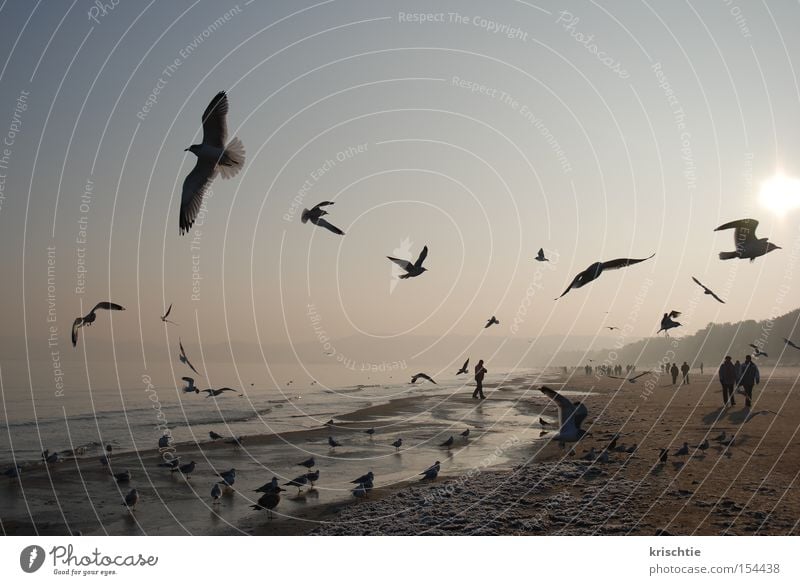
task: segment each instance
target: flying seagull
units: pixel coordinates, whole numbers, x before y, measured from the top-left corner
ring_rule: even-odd
[[[588,267],[587,269],[577,275],[559,298],[564,297],[571,289],[580,288],[598,278],[604,270],[618,269],[642,262],[651,258],[656,254],[654,254],[646,258],[638,259],[630,259],[622,258],[604,262],[596,262]]]
[[[399,279],[405,279],[421,275],[426,270],[422,265],[428,253],[428,247],[424,246],[418,258],[413,264],[409,261],[386,256],[387,258],[396,264],[407,273],[399,275]]]
[[[549,259],[545,257],[545,255],[543,249],[544,248],[540,248],[535,259],[537,261],[542,262],[549,261]]]
[[[430,382],[434,384],[438,384],[431,377],[424,373],[419,373],[412,376],[411,382],[409,383],[414,384],[418,381],[417,380],[421,378]]]
[[[497,324],[499,325],[500,324],[499,320],[497,320],[495,316],[491,316],[491,318],[487,320],[487,322],[484,328],[488,328],[493,325]]]
[[[567,442],[576,442],[588,433],[580,428],[583,421],[588,415],[588,411],[585,406],[580,402],[572,402],[557,392],[545,386],[539,390],[552,400],[556,402],[559,412],[559,419],[560,429],[553,439],[558,441],[562,446]]]
[[[704,294],[712,296],[714,299],[723,304],[726,303],[710,289],[704,285],[696,278],[692,276],[692,280],[702,288],[704,292]]]
[[[734,240],[736,251],[732,252],[719,252],[719,258],[723,260],[736,258],[745,259],[750,259],[751,263],[756,258],[762,256],[776,249],[782,249],[778,246],[769,242],[767,238],[756,238],[756,229],[759,222],[754,219],[742,219],[729,222],[718,227],[713,231],[719,231],[734,228]]]
[[[188,393],[193,392],[199,394],[200,390],[194,385],[194,379],[190,377],[182,377],[181,379],[187,384],[182,389],[184,393]]]
[[[231,388],[227,387],[222,388],[217,389],[209,388],[202,391],[208,394],[207,395],[206,398],[211,397],[216,397],[228,391],[237,392],[237,391]]]
[[[469,357],[464,363],[462,367],[456,372],[456,375],[464,374],[468,373],[468,371]]]
[[[632,377],[623,377],[613,376],[609,375],[608,377],[611,378],[625,380],[629,382],[630,383],[636,383],[637,379],[650,373],[651,372],[647,371]]]
[[[324,201],[319,203],[310,210],[308,209],[304,209],[301,216],[301,222],[306,223],[309,221],[317,226],[325,228],[334,233],[340,235],[344,235],[344,232],[339,228],[333,225],[321,217],[328,214],[328,212],[322,208],[334,204],[334,202],[328,201]]]
[[[615,330],[619,329],[619,327],[615,326],[606,326],[607,329],[612,331]]]
[[[755,357],[768,357],[768,354],[762,351],[761,350],[757,345],[753,344],[749,344],[749,347],[753,348]]]
[[[77,347],[78,335],[78,330],[82,327],[91,325],[97,319],[96,311],[100,309],[109,310],[114,310],[125,311],[124,307],[118,304],[108,301],[103,301],[98,303],[85,317],[77,317],[74,321],[72,327],[72,332],[71,336],[73,347]]]
[[[192,226],[200,210],[205,192],[218,173],[225,179],[234,177],[242,167],[245,159],[245,152],[242,142],[236,137],[227,143],[227,127],[226,116],[228,112],[228,99],[225,92],[221,91],[211,100],[202,117],[203,139],[201,144],[192,145],[184,150],[195,154],[197,158],[196,164],[183,182],[179,222],[181,235],[187,233]]]
[[[199,373],[191,363],[186,355],[181,339],[179,337],[179,342],[180,354],[179,358],[181,362],[185,364],[193,371],[198,375],[200,375]]]
[[[661,321],[661,327],[658,331],[657,334],[663,331],[668,335],[668,329],[675,328],[681,326],[681,323],[672,320],[677,317],[682,313],[674,310],[664,314]]]
[[[162,322],[167,323],[178,325],[176,322],[172,321],[167,318],[168,317],[170,313],[172,308],[172,304],[170,304],[164,315],[163,314],[160,318]]]
[[[783,338],[784,343],[789,346],[796,349],[800,350],[800,346],[795,343],[789,339]]]

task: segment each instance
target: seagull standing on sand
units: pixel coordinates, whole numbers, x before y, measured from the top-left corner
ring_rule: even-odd
[[[469,357],[464,363],[462,366],[456,373],[457,376],[463,374],[468,374]]]
[[[596,459],[597,455],[594,447],[591,447],[589,451],[584,455],[582,457],[583,460],[589,461],[593,461]]]
[[[440,462],[436,461],[433,465],[418,475],[423,475],[422,480],[433,480],[437,477],[440,470]]]
[[[716,442],[722,442],[726,440],[726,432],[723,430],[718,436],[713,439]]]
[[[124,501],[122,505],[127,507],[131,511],[135,511],[136,506],[139,500],[138,490],[134,488],[126,495]]]
[[[276,492],[281,490],[278,484],[278,478],[274,476],[271,481],[256,489],[255,492],[265,493]]]
[[[649,257],[640,259],[632,259],[622,258],[604,262],[596,262],[580,273],[576,276],[559,298],[567,294],[570,290],[582,287],[596,279],[600,276],[603,271],[617,269],[625,267],[642,262],[651,258],[656,254],[654,254]]]
[[[402,445],[403,439],[401,438],[399,438],[391,444],[394,446],[396,450],[399,450]]]
[[[331,436],[329,436],[328,439],[328,443],[331,449],[333,449],[342,445]]]
[[[314,487],[314,483],[318,480],[320,476],[320,472],[319,469],[315,471],[307,473],[306,476],[307,481],[309,482],[312,488]]]
[[[78,335],[78,330],[85,326],[91,326],[97,318],[96,311],[101,309],[110,310],[125,311],[124,307],[118,304],[108,301],[103,301],[96,304],[92,310],[85,316],[76,318],[73,323],[71,337],[73,347],[77,347]]]
[[[367,485],[371,488],[373,483],[374,477],[374,473],[371,471],[364,475],[363,475],[356,479],[351,481],[350,483],[355,484]]]
[[[388,259],[393,262],[405,271],[405,274],[398,275],[400,279],[406,279],[420,275],[428,269],[421,267],[428,254],[428,247],[424,246],[418,258],[413,264],[409,261],[386,256]]]
[[[176,469],[172,469],[171,472],[175,472],[178,471],[188,479],[189,479],[192,473],[196,469],[196,464],[193,460],[191,462],[180,466]]]
[[[697,449],[703,452],[709,448],[709,442],[707,438],[705,438],[704,441],[697,446]]]
[[[484,328],[488,328],[493,325],[498,324],[499,326],[500,322],[500,321],[496,319],[496,317],[495,316],[491,316],[491,318],[487,320],[487,322]]]
[[[181,339],[179,337],[179,347],[180,351],[179,360],[183,363],[187,365],[190,369],[198,375],[200,375],[199,373],[191,363],[186,355]]]
[[[227,124],[226,119],[229,105],[226,93],[222,90],[211,100],[202,117],[203,137],[201,144],[192,145],[184,150],[195,154],[197,158],[196,164],[183,182],[179,223],[181,236],[189,231],[199,213],[205,192],[218,173],[225,179],[234,177],[244,165],[245,151],[242,143],[237,137],[227,142]]]
[[[304,209],[301,216],[301,222],[306,223],[309,221],[319,227],[325,228],[337,235],[344,235],[344,232],[339,228],[333,225],[321,217],[328,214],[328,212],[322,208],[334,204],[334,202],[328,201],[324,201],[319,203],[310,210],[308,209]]]
[[[536,261],[543,262],[549,261],[549,259],[545,257],[544,251],[541,247],[538,252],[536,257],[534,258]]]
[[[211,440],[215,441],[223,438],[223,436],[213,431],[209,431],[209,436]]]
[[[171,436],[166,433],[160,437],[158,443],[159,450],[160,449],[164,449],[170,447],[171,440]]]
[[[216,505],[220,503],[219,501],[222,493],[219,483],[215,483],[212,488],[211,493],[212,501],[212,505]]]
[[[682,447],[675,452],[674,456],[687,456],[689,453],[689,447],[687,442],[684,442]]]
[[[559,412],[559,421],[560,427],[559,431],[553,438],[563,447],[566,442],[578,442],[587,432],[580,428],[582,423],[588,415],[588,411],[582,402],[572,402],[557,392],[547,387],[543,386],[540,391],[557,404]]]
[[[302,487],[308,483],[308,474],[303,475],[299,476],[288,482],[283,485],[298,487],[298,495],[300,492]]]
[[[162,322],[170,324],[179,325],[173,321],[170,320],[166,317],[168,317],[170,313],[172,308],[172,304],[170,304],[164,315],[163,314],[160,318]]]
[[[117,483],[120,484],[129,482],[131,479],[131,473],[128,470],[114,474],[114,477]]]
[[[297,465],[305,467],[310,470],[311,468],[315,466],[315,459],[312,457],[304,461],[297,463]]]
[[[447,440],[440,444],[440,447],[445,447],[449,449],[453,444],[454,440],[453,436],[450,436]]]
[[[467,439],[469,437],[470,433],[470,429],[468,427],[466,430],[460,433],[460,437],[461,436],[465,439]]]
[[[674,310],[664,314],[661,321],[661,328],[657,332],[658,335],[663,330],[668,337],[668,330],[674,328],[681,326],[681,323],[672,320],[677,317],[682,313]]]
[[[421,378],[430,382],[434,384],[437,384],[434,379],[431,378],[431,377],[424,373],[419,373],[415,375],[414,375],[409,383],[414,384],[418,381],[417,380]]]
[[[704,292],[704,294],[712,296],[716,300],[724,305],[725,302],[710,289],[704,285],[696,278],[692,276],[692,280],[702,288]]]
[[[285,490],[278,486],[275,491],[265,493],[261,496],[256,504],[249,506],[255,510],[267,510],[269,520],[273,517],[273,511],[280,501],[280,492]]]
[[[375,430],[374,428],[370,428],[366,430],[363,432],[367,434],[370,436],[371,439],[374,434],[375,434]]]
[[[366,498],[368,494],[368,491],[365,485],[360,483],[352,491],[353,496],[357,498]]]
[[[667,462],[668,458],[668,451],[669,450],[661,448],[663,449],[659,449],[660,453],[659,458],[659,463],[664,464]]]
[[[732,252],[719,252],[719,258],[723,260],[738,258],[743,259],[748,259],[752,262],[757,258],[781,247],[769,242],[767,238],[756,238],[756,229],[759,223],[756,219],[743,219],[730,222],[718,227],[713,231],[719,231],[734,228],[734,240],[736,251]]]

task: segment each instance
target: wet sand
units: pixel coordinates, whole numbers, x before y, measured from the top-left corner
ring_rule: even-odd
[[[5,534],[64,534],[78,529],[84,534],[656,534],[797,534],[800,512],[797,402],[798,371],[781,370],[758,388],[753,412],[770,409],[781,415],[763,414],[744,424],[743,397],[737,396],[737,407],[722,411],[719,385],[708,375],[691,374],[691,385],[674,388],[661,376],[649,396],[642,379],[635,384],[580,374],[561,379],[550,376],[547,383],[585,401],[590,413],[586,426],[593,434],[575,447],[576,456],[541,437],[540,415],[551,421],[557,416],[552,404],[537,390],[543,379],[517,378],[486,384],[487,401],[471,400],[471,385],[442,395],[432,386],[413,387],[407,397],[335,418],[335,427],[247,438],[242,448],[223,443],[177,444],[182,461],[196,460],[198,468],[189,481],[158,466],[158,451],[145,451],[114,458],[114,471],[128,469],[134,474],[130,485],[117,486],[95,457],[68,461],[48,469],[42,466],[24,471],[21,483],[0,478],[0,523]],[[295,463],[313,455],[322,474],[316,488],[299,494],[288,487],[273,519],[248,507],[260,495],[251,491],[276,475],[284,482],[306,470]],[[612,452],[608,463],[589,463],[579,457],[590,448],[601,449],[617,431],[622,445],[640,444],[635,454]],[[215,511],[209,495],[217,471],[237,468],[236,491],[225,495]],[[376,487],[365,501],[352,498],[350,480],[370,470],[376,474]],[[120,502],[131,486],[139,489],[142,498],[135,514],[128,514]],[[693,447],[708,437],[712,447],[687,457],[671,456],[686,441]],[[437,459],[443,468],[437,481],[420,483],[418,474]],[[730,448],[710,440],[722,431],[737,438]],[[669,462],[657,464],[658,448],[670,448]],[[344,444],[333,451],[326,445],[329,434]],[[451,450],[438,445],[452,434],[456,440]],[[397,452],[390,443],[403,436],[404,446]],[[377,430],[372,439],[362,431],[372,426]],[[466,428],[472,429],[468,441],[458,435]]]

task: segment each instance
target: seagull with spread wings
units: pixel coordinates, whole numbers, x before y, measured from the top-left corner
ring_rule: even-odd
[[[768,241],[768,238],[756,238],[756,229],[759,223],[756,219],[741,219],[726,223],[714,229],[714,231],[719,231],[734,228],[734,241],[736,250],[732,252],[719,252],[719,258],[723,260],[738,258],[743,259],[748,259],[752,262],[757,258],[777,249],[781,249],[780,247]]]
[[[783,338],[783,340],[786,345],[796,349],[800,350],[800,345],[798,345],[792,341],[786,338]]]
[[[585,405],[578,401],[572,402],[568,399],[557,392],[545,386],[539,390],[552,400],[556,402],[559,413],[559,421],[560,427],[558,432],[553,438],[563,447],[566,442],[577,442],[588,433],[580,427],[588,415],[588,411]]]
[[[191,363],[186,355],[181,339],[179,337],[179,343],[180,353],[179,358],[181,362],[185,364],[193,371],[198,375],[200,375],[199,373]]]
[[[202,391],[208,394],[207,395],[206,398],[212,397],[216,397],[228,391],[233,392],[237,392],[236,390],[228,387],[224,387],[217,389],[209,388]]]
[[[234,138],[228,143],[227,138],[227,123],[226,118],[229,106],[227,95],[223,90],[214,96],[205,110],[202,118],[203,134],[202,143],[192,145],[184,150],[194,154],[197,158],[196,164],[183,182],[179,222],[181,235],[187,233],[193,225],[200,210],[204,195],[218,173],[225,179],[234,177],[243,166],[245,158],[245,149],[240,139]]]
[[[534,258],[536,261],[543,262],[549,261],[549,259],[545,257],[544,251],[541,247],[538,252],[536,257]]]
[[[324,207],[335,204],[334,202],[328,201],[324,201],[319,203],[310,210],[308,209],[304,209],[301,216],[301,222],[306,223],[309,221],[315,225],[325,228],[338,235],[344,235],[345,232],[330,223],[321,217],[328,214]]]
[[[409,261],[386,256],[388,259],[393,262],[405,271],[405,274],[398,275],[400,279],[405,279],[418,276],[427,270],[422,265],[428,254],[428,247],[424,246],[418,258],[413,264]]]
[[[414,385],[417,381],[417,380],[421,378],[430,382],[434,384],[437,384],[433,378],[424,373],[419,373],[414,375],[413,375],[411,380],[410,383]]]
[[[170,304],[164,315],[163,314],[160,318],[162,322],[172,324],[178,325],[176,322],[172,321],[167,318],[168,317],[170,313],[172,308],[172,304]]]
[[[491,316],[491,318],[487,320],[487,322],[484,328],[488,328],[493,325],[498,324],[499,326],[500,322],[495,316]]]
[[[559,298],[567,294],[570,290],[582,287],[598,278],[603,271],[618,269],[642,262],[651,258],[656,254],[654,254],[646,258],[638,259],[632,259],[622,258],[604,262],[596,262],[580,273],[576,276]]]
[[[702,288],[704,292],[704,294],[712,296],[714,299],[723,304],[726,303],[710,289],[704,285],[696,278],[692,276],[692,280]]]
[[[749,347],[753,348],[755,357],[768,357],[767,353],[762,351],[760,347],[754,344],[749,344]]]
[[[681,326],[681,322],[674,321],[674,319],[682,314],[678,311],[674,310],[664,314],[661,321],[661,328],[657,332],[657,334],[663,331],[668,335],[668,329],[675,328]]]
[[[456,375],[464,374],[468,373],[469,358],[467,358],[463,365],[456,373]]]
[[[77,347],[78,335],[78,330],[85,326],[90,326],[97,319],[96,311],[101,309],[108,310],[112,310],[125,311],[124,307],[118,304],[108,301],[103,301],[96,304],[92,310],[85,317],[78,317],[73,321],[71,338],[73,347]]]

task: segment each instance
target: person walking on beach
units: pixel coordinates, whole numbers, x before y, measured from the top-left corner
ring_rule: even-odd
[[[726,356],[723,363],[720,365],[718,374],[723,393],[723,406],[727,407],[730,401],[731,406],[735,405],[734,392],[734,385],[736,384],[737,380],[735,367],[731,360],[731,356]]]
[[[485,373],[487,373],[487,369],[483,365],[483,360],[480,360],[475,367],[475,374],[476,388],[472,396],[474,398],[484,399],[486,398],[483,392],[482,385]]]
[[[704,365],[703,367],[703,362],[701,362],[700,365],[700,369],[701,375],[703,375],[703,371]]]
[[[673,387],[677,382],[677,379],[679,374],[679,370],[676,364],[677,363],[673,363],[671,367],[670,371],[672,378],[672,383]]]
[[[683,379],[683,384],[689,384],[689,376],[690,366],[688,365],[686,361],[685,360],[681,367],[681,371]]]
[[[752,396],[753,386],[760,383],[760,373],[757,366],[752,360],[750,355],[746,355],[744,364],[742,365],[741,372],[738,382],[744,389],[745,397],[745,408],[748,409],[752,406]]]

